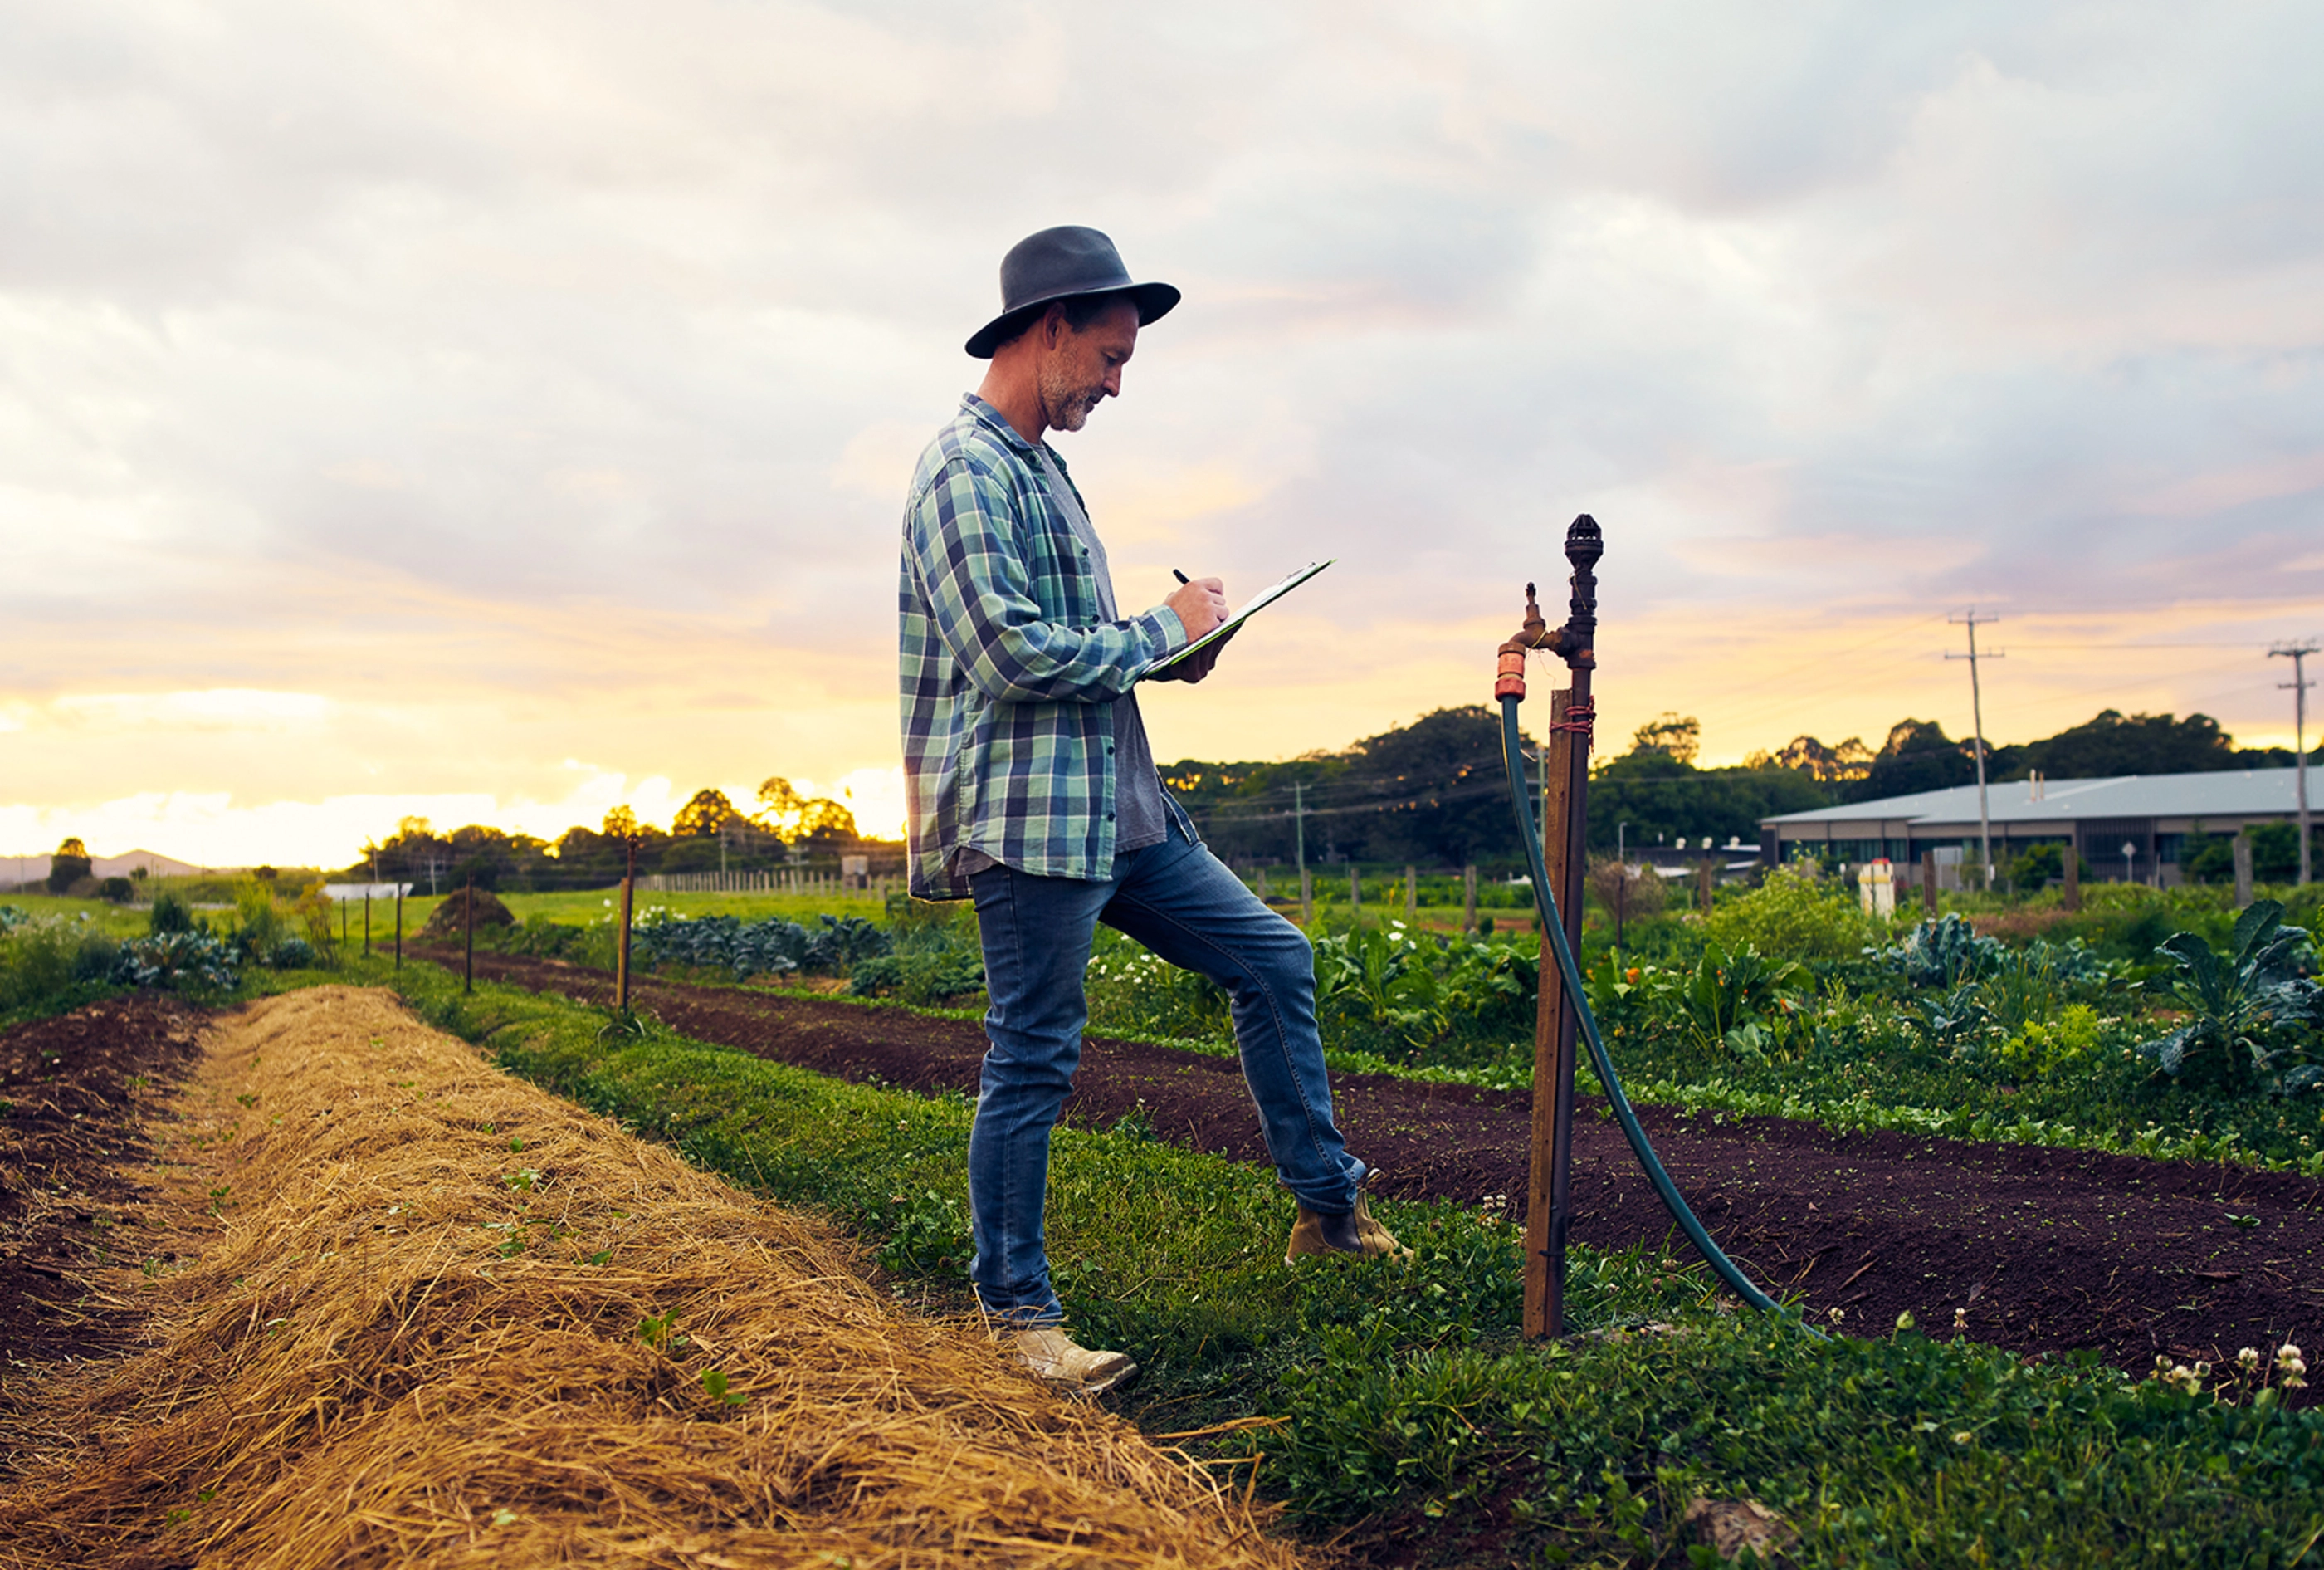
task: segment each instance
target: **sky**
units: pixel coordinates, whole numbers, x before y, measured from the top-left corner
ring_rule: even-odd
[[[1970,728],[1962,614],[1978,613],[1987,734],[2024,741],[2111,708],[2213,714],[2246,744],[2291,741],[2290,665],[2267,648],[2324,628],[2324,11],[2302,5],[1118,5],[403,3],[0,2],[0,853],[148,848],[203,864],[344,864],[410,814],[553,834],[624,802],[659,822],[703,785],[744,799],[770,774],[848,797],[869,832],[899,830],[894,636],[898,525],[914,457],[982,374],[960,345],[999,308],[999,256],[1033,229],[1092,224],[1185,301],[1142,335],[1120,397],[1057,441],[1108,544],[1121,601],[1157,604],[1178,567],[1248,593],[1321,556],[1337,565],[1253,623],[1204,685],[1146,689],[1157,756],[1260,760],[1341,746],[1443,706],[1483,702],[1529,578],[1559,603],[1564,524],[1583,511],[1601,524],[1600,744],[1666,709],[1700,716],[1711,762],[1809,734],[1878,741],[1906,715]]]

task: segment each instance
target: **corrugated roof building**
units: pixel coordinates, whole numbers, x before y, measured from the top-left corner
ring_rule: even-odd
[[[2175,882],[2181,845],[2190,834],[2231,835],[2261,824],[2297,821],[2297,769],[2277,769],[2066,780],[2018,780],[1987,786],[1994,859],[1997,864],[2038,844],[2074,845],[2089,878]],[[1851,864],[1884,858],[1897,864],[1918,863],[1926,850],[1960,851],[1963,862],[1975,864],[1979,831],[1978,788],[1969,785],[1777,816],[1761,820],[1761,859],[1773,865],[1810,847]]]

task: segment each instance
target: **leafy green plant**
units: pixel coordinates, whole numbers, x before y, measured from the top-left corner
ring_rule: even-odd
[[[1778,1009],[1786,994],[1804,985],[1805,970],[1795,963],[1773,961],[1748,943],[1731,952],[1712,942],[1692,973],[1667,973],[1666,996],[1699,1045],[1738,1050],[1748,1056],[1764,1056],[1773,1039],[1761,1021]]]
[[[1997,939],[1978,936],[1969,923],[1955,911],[1919,925],[1897,947],[1886,952],[1893,965],[1915,987],[1955,987],[1988,971],[2001,962],[2005,947]]]
[[[712,1399],[724,1405],[738,1408],[747,1403],[748,1397],[740,1392],[732,1390],[730,1378],[724,1371],[715,1368],[704,1370],[700,1376],[700,1383]]]
[[[2322,1077],[2315,1066],[2297,1063],[2308,1054],[2307,1028],[2318,1020],[2318,989],[2295,974],[2308,934],[2282,925],[2282,907],[2275,900],[2256,900],[2236,920],[2225,953],[2217,952],[2197,933],[2176,933],[2160,946],[2176,963],[2162,984],[2191,1014],[2187,1023],[2139,1048],[2165,1074],[2287,1090],[2306,1089]]]
[[[1862,915],[1855,891],[1803,866],[1774,869],[1760,887],[1719,907],[1702,921],[1705,937],[1730,954],[1747,947],[1802,960],[1838,959],[1856,954],[1878,928]]]

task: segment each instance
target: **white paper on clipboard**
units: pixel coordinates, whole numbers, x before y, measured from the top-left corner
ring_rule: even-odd
[[[1139,680],[1155,679],[1189,656],[1229,636],[1253,614],[1291,592],[1335,562],[1336,559],[1327,559],[1304,566],[1259,594],[1216,627],[1139,675]]]

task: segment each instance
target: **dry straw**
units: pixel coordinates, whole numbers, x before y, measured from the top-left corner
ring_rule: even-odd
[[[209,1058],[165,1134],[195,1220],[208,1227],[191,1267],[142,1288],[156,1301],[150,1349],[121,1363],[51,1378],[39,1420],[47,1455],[23,1455],[0,1504],[0,1565],[1282,1565],[1296,1562],[1232,1495],[1104,1411],[1054,1397],[972,1329],[914,1317],[866,1283],[844,1237],[751,1197],[487,1065],[467,1046],[422,1027],[385,994],[330,987],[260,1003],[214,1030]]]

